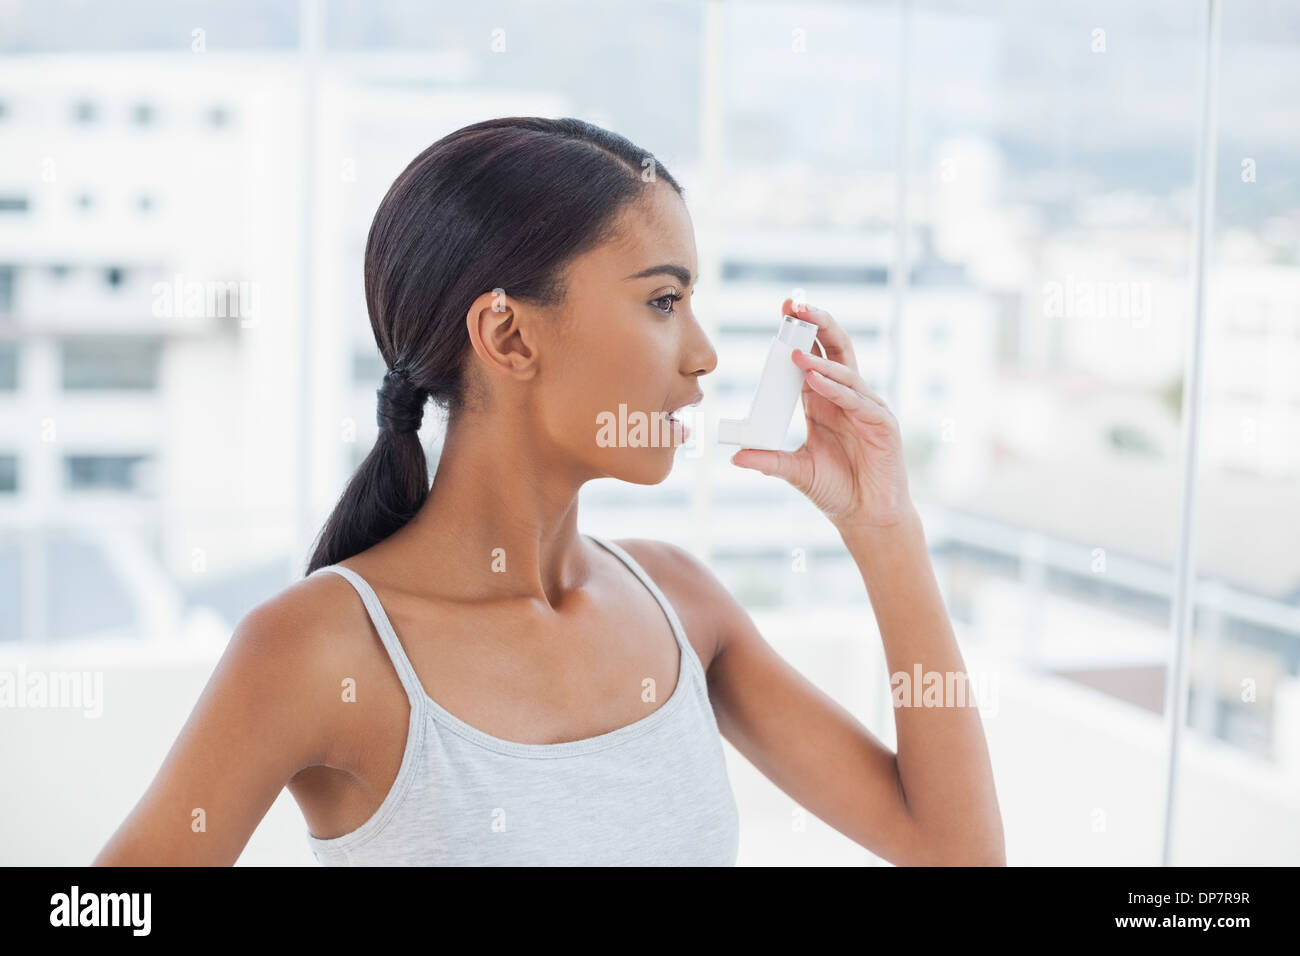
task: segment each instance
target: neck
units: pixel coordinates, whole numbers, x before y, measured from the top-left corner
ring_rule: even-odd
[[[570,473],[546,461],[555,454],[539,430],[531,428],[525,416],[487,426],[462,413],[449,423],[431,490],[417,515],[389,539],[392,547],[406,553],[401,561],[426,583],[435,568],[440,596],[463,600],[533,599],[556,611],[565,594],[582,585],[590,575],[587,553],[577,528],[578,492],[589,476]]]

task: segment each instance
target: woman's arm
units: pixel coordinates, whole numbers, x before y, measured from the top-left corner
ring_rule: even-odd
[[[939,721],[925,730],[930,739],[920,739],[915,714],[896,709],[901,755],[895,754],[848,711],[799,672],[765,640],[748,613],[705,564],[683,548],[663,541],[624,539],[619,541],[687,613],[688,630],[708,632],[713,652],[702,654],[712,707],[722,736],[800,807],[880,857],[896,865],[1003,865],[1005,861],[998,814],[982,740],[965,750],[961,742],[965,733],[980,734],[979,723],[951,732]],[[907,611],[902,597],[877,611],[890,635],[898,635],[894,615],[905,615],[903,635],[921,620]],[[878,550],[867,567],[898,553],[899,546],[877,538],[868,545]],[[900,637],[888,636],[886,647],[903,648],[904,661],[913,655]],[[900,764],[905,759],[909,774],[906,794]],[[901,651],[886,651],[892,669]],[[907,549],[906,533],[895,540]],[[914,800],[917,790],[926,791],[922,801]]]
[[[707,586],[719,608],[717,654],[709,673],[721,730],[761,770],[818,817],[893,863],[1006,864],[1003,832],[982,724],[973,700],[943,701],[943,707],[895,707],[898,753],[892,753],[850,715],[806,681],[764,642],[746,613],[715,580]],[[785,480],[806,495],[836,527],[860,570],[879,628],[890,675],[939,674],[944,689],[968,676],[931,567],[922,524],[908,492],[898,421],[860,376],[849,336],[828,312],[787,299],[781,310],[817,324],[821,356],[796,351],[791,359],[805,374],[803,397],[808,440],[795,452],[741,449],[731,461]]]
[[[241,620],[201,696],[147,791],[92,862],[96,866],[233,865],[262,818],[291,778],[303,768],[321,762],[322,730],[314,700],[323,693],[317,654],[313,647],[311,622],[283,596],[258,606]]]
[[[842,528],[842,536],[862,575],[881,635],[889,675],[903,675],[904,702],[912,703],[912,685],[918,665],[922,675],[938,674],[945,695],[941,706],[894,706],[898,779],[908,814],[941,857],[956,861],[1005,865],[1004,836],[989,756],[976,701],[969,693],[968,675],[933,572],[920,517],[912,508],[898,524],[884,528],[867,526]],[[946,688],[964,686],[965,699],[947,700]]]

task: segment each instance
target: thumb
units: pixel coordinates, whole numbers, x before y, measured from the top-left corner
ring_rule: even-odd
[[[766,475],[783,478],[788,478],[792,456],[788,452],[771,450],[747,449],[742,449],[731,456],[732,463],[738,466],[758,471]]]

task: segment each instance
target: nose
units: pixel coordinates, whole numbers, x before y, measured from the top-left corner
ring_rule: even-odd
[[[714,371],[717,365],[718,356],[702,327],[696,321],[692,323],[693,334],[686,338],[684,353],[684,363],[685,373],[692,376],[704,375]]]

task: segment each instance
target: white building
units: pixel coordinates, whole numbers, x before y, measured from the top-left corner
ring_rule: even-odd
[[[0,81],[0,507],[0,528],[16,572],[4,582],[21,611],[21,632],[37,639],[131,626],[174,633],[179,597],[172,582],[240,566],[285,551],[289,531],[281,518],[294,493],[298,292],[300,177],[296,81],[292,65],[273,58],[134,54],[10,57]]]

